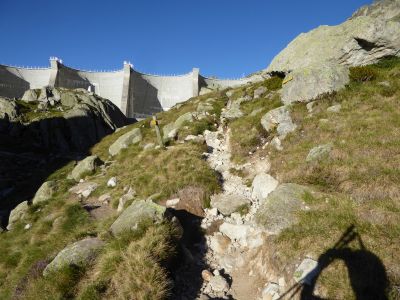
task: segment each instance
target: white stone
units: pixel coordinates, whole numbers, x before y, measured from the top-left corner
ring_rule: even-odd
[[[166,201],[166,207],[173,207],[177,205],[180,201],[180,199],[178,198],[174,198],[176,199],[170,199]]]
[[[273,190],[275,190],[279,183],[279,182],[270,175],[265,173],[259,173],[254,179],[252,185],[252,198],[255,199],[262,200],[266,198]]]
[[[336,113],[340,112],[341,108],[341,106],[339,103],[338,105],[334,105],[327,108],[327,112]]]
[[[218,216],[218,209],[216,208],[210,208],[212,209],[208,209],[207,214],[210,216],[214,216],[214,217]]]
[[[242,247],[256,248],[262,245],[264,241],[261,230],[254,228],[249,225],[243,224],[244,225],[236,224],[232,224],[225,222],[219,226],[220,232],[224,234],[232,240],[236,240]]]
[[[111,199],[111,198],[110,194],[105,194],[101,195],[98,199],[98,201],[104,203],[108,203]]]
[[[97,189],[98,185],[97,183],[89,182],[82,182],[73,187],[69,189],[70,192],[79,195],[77,196],[82,196],[85,198],[89,197],[91,193]]]
[[[209,242],[209,246],[211,250],[217,254],[224,254],[228,250],[230,243],[230,239],[227,237],[217,233],[210,237]]]
[[[300,264],[296,270],[293,275],[293,277],[296,282],[299,282],[310,285],[312,280],[315,277],[318,270],[318,262],[310,258],[305,258]]]
[[[210,279],[209,284],[211,288],[214,292],[227,292],[229,289],[229,285],[227,281],[222,276],[218,275],[219,276],[215,276]]]
[[[275,283],[271,282],[269,282],[266,287],[262,290],[262,297],[268,299],[268,296],[272,297],[273,300],[274,298],[274,297],[277,293],[279,297],[279,285]]]
[[[117,184],[117,179],[116,177],[112,177],[108,180],[107,185],[109,187],[115,187]]]

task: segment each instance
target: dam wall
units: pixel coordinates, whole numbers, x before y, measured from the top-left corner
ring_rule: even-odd
[[[0,96],[12,98],[17,97],[17,98],[21,97],[26,90],[40,88],[47,85],[49,81],[50,73],[50,68],[22,68],[4,65],[0,65]]]
[[[11,98],[15,97],[20,98],[26,90],[43,88],[47,86],[60,87],[72,89],[81,88],[92,91],[102,97],[111,100],[127,117],[136,118],[141,118],[149,116],[157,112],[167,110],[176,104],[187,100],[198,95],[201,88],[220,89],[242,85],[250,82],[250,78],[234,79],[220,79],[204,77],[199,74],[199,69],[195,68],[189,73],[177,76],[161,76],[142,73],[134,69],[132,65],[125,61],[122,70],[101,72],[75,69],[65,65],[57,58],[51,57],[49,68],[25,68],[0,65],[0,96]]]
[[[176,104],[198,95],[194,93],[193,86],[193,72],[178,76],[161,76],[145,74],[132,70],[129,89],[129,101],[130,105],[128,115],[133,116],[146,115],[150,115],[160,111],[167,110]]]
[[[121,109],[121,101],[123,81],[123,70],[112,72],[101,72],[83,71],[67,67],[61,64],[58,64],[58,70],[54,86],[72,89],[81,88],[94,92],[102,97],[110,100]]]

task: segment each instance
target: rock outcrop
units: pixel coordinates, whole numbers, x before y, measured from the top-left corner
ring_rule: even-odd
[[[148,222],[154,223],[155,222],[160,222],[166,218],[168,214],[166,208],[151,201],[138,200],[133,202],[130,206],[126,208],[110,227],[112,234],[116,236],[121,234],[126,231],[134,231],[140,230],[140,225],[144,225]]]
[[[56,191],[57,189],[57,183],[54,181],[47,181],[42,184],[42,185],[38,190],[35,195],[32,201],[32,204],[37,204],[46,201],[50,200]]]
[[[285,104],[289,104],[293,102],[305,102],[316,98],[320,95],[333,92],[342,89],[349,81],[349,71],[347,67],[341,65],[331,64],[320,64],[322,65],[304,67],[296,69],[287,76],[289,81],[284,84],[282,90],[282,102]]]
[[[16,138],[24,139],[29,138],[33,144],[37,145],[42,149],[58,152],[85,152],[93,145],[106,135],[111,133],[128,122],[122,112],[113,103],[94,94],[83,90],[79,92],[63,89],[47,88],[43,88],[38,95],[37,90],[30,90],[26,91],[23,98],[23,102],[19,102],[14,100],[0,98],[0,130]]]
[[[305,193],[310,190],[307,187],[291,183],[285,183],[280,185],[272,192],[268,196],[261,204],[256,216],[256,220],[259,225],[264,227],[269,234],[276,234],[296,223],[296,212],[300,211],[303,207],[303,201],[302,199]]]
[[[97,238],[87,238],[80,241],[74,243],[68,246],[58,253],[51,263],[43,270],[43,275],[46,276],[53,272],[69,266],[73,266],[84,267],[90,264],[95,258],[104,246],[104,242]]]
[[[109,153],[112,157],[120,153],[120,151],[127,148],[131,145],[138,143],[142,140],[142,135],[140,129],[141,128],[135,128],[130,131],[119,137],[109,148]]]
[[[73,179],[78,182],[78,181],[86,175],[88,175],[92,174],[96,171],[97,167],[101,165],[101,160],[95,155],[91,156],[89,156],[79,162],[78,163],[71,172],[70,177],[72,179]]]
[[[392,6],[399,10],[400,8],[400,1],[383,1],[374,8],[374,13],[367,13],[369,9],[365,8],[354,15],[352,18],[341,24],[336,26],[321,26],[307,33],[302,33],[295,39],[281,52],[274,58],[267,70],[268,71],[279,71],[288,72],[294,70],[312,66],[320,66],[326,64],[340,64],[348,66],[362,65],[374,63],[381,58],[392,55],[400,56],[400,22],[382,17],[387,16],[390,10],[387,6]]]
[[[7,229],[10,230],[12,230],[15,224],[16,223],[22,219],[24,218],[27,213],[29,208],[28,201],[24,201],[15,207],[11,212],[9,217]]]
[[[283,103],[287,104],[297,101],[309,101],[323,94],[338,90],[344,87],[349,81],[347,67],[363,65],[374,63],[382,58],[390,56],[400,56],[400,0],[384,0],[362,8],[355,13],[350,19],[337,26],[321,26],[307,33],[302,33],[296,38],[282,51],[274,59],[265,72],[277,72],[292,73],[284,80],[283,91]]]

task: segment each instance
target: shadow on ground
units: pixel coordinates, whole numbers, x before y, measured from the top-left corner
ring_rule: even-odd
[[[366,248],[361,238],[354,225],[351,225],[344,233],[337,243],[331,248],[318,257],[318,266],[304,278],[302,282],[291,287],[280,299],[289,299],[298,298],[302,300],[307,300],[326,299],[315,295],[315,290],[318,279],[326,268],[334,262],[338,260],[343,261],[347,269],[350,281],[351,287],[353,291],[355,299],[376,300],[384,300],[388,299],[389,280],[388,280],[385,268],[380,258]],[[349,245],[353,240],[358,243],[359,249],[350,248]]]
[[[114,132],[102,118],[91,115],[85,117],[77,117],[66,119],[59,117],[48,118],[32,122],[28,124],[14,123],[5,123],[3,119],[0,128],[0,227],[6,228],[10,211],[21,202],[32,199],[35,193],[46,179],[53,173],[72,161],[77,161],[89,155],[90,148],[105,136]],[[116,126],[122,126],[126,124],[121,123]]]

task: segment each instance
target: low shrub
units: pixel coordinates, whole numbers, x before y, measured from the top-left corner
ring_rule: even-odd
[[[350,80],[354,82],[362,82],[371,81],[377,78],[377,71],[371,66],[357,66],[359,67],[354,67],[350,68],[350,72],[349,77],[350,75]]]
[[[277,76],[273,76],[265,81],[265,85],[268,89],[269,90],[278,90],[282,88],[282,85],[283,79]]]

